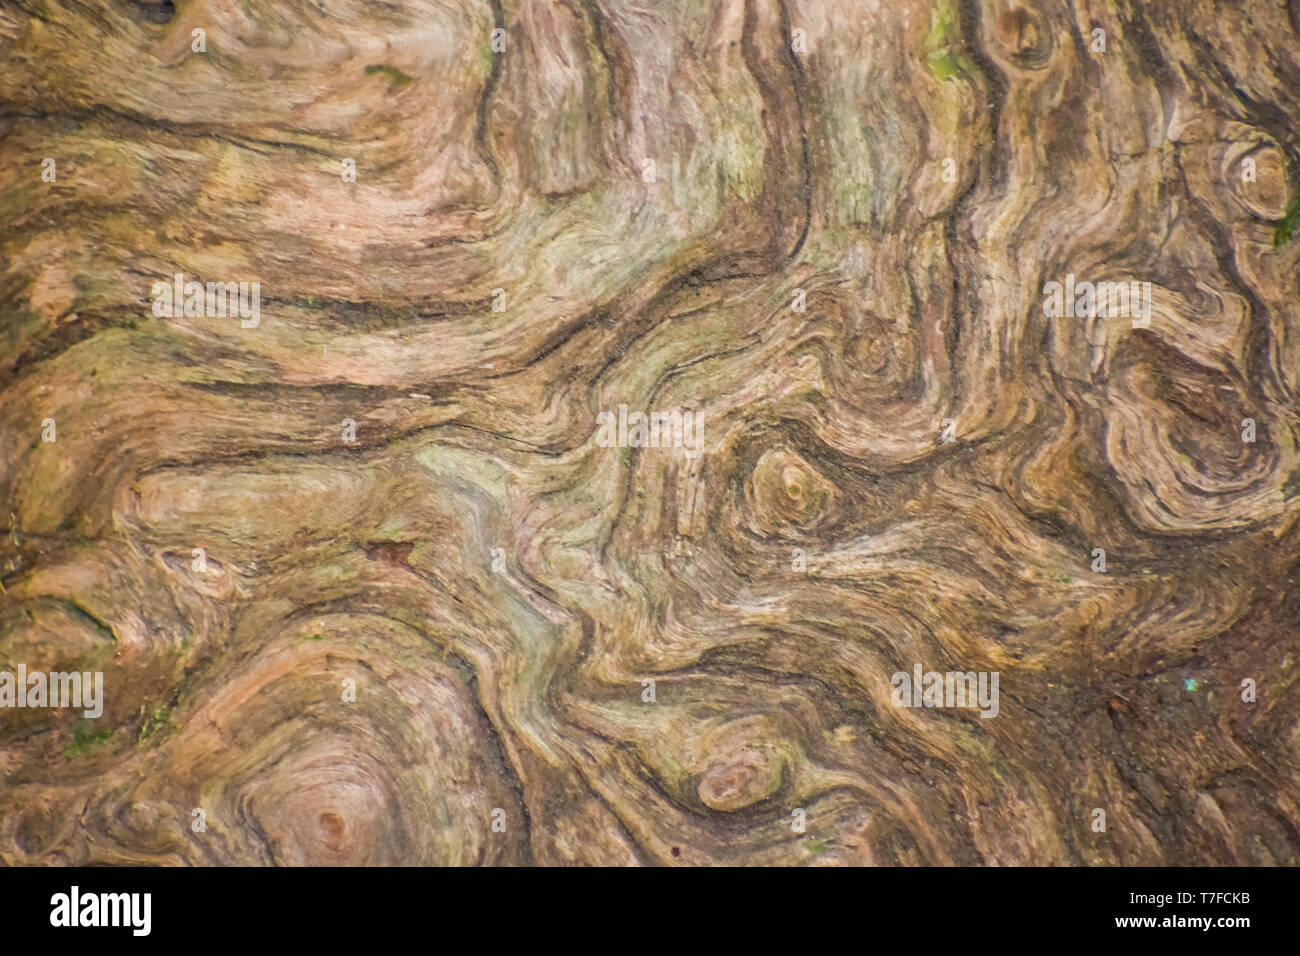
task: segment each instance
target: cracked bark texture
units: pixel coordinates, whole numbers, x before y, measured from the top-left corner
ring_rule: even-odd
[[[0,666],[105,672],[105,714],[92,722],[69,710],[0,710],[0,861],[10,864],[1296,864],[1300,848],[1300,454],[1300,242],[1289,240],[1300,198],[1300,4],[1295,0],[905,0],[421,0],[312,2],[5,0],[0,13],[0,487],[7,529],[0,550]],[[704,453],[598,446],[595,415],[616,407],[701,410]],[[1151,282],[1151,323],[1044,317],[1042,287],[1065,278]],[[892,706],[890,674],[913,669],[999,672],[1000,714]],[[199,281],[260,281],[261,321],[152,314],[152,285],[177,273]]]

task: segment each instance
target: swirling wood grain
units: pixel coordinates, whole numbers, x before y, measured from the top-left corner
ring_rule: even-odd
[[[0,485],[7,525],[0,551],[0,666],[104,672],[104,715],[91,721],[68,709],[0,710],[0,859],[6,863],[319,864],[1296,864],[1300,848],[1300,427],[1300,138],[1300,3],[1221,0],[423,0],[306,2],[18,0],[0,6]],[[914,668],[999,673],[1000,712],[894,706],[890,676]],[[1150,283],[1149,321],[1044,315],[1044,285],[1066,278]],[[702,454],[597,442],[597,416],[620,408],[698,412]],[[203,282],[260,282],[260,320],[153,312],[154,283],[177,274]]]

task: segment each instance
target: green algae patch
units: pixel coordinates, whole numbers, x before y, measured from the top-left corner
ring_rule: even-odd
[[[381,74],[389,78],[389,93],[393,92],[411,83],[413,78],[399,69],[389,65],[370,65],[365,68],[365,75]]]
[[[89,720],[84,719],[77,722],[73,730],[73,739],[65,750],[65,755],[70,758],[88,756],[104,745],[114,732],[110,729],[94,732],[94,724]]]
[[[1288,157],[1285,161],[1287,178],[1291,187],[1291,192],[1294,198],[1282,220],[1275,229],[1273,237],[1273,246],[1277,247],[1289,242],[1293,239],[1297,224],[1300,220],[1300,172],[1297,168],[1295,162]]]
[[[955,2],[943,2],[933,9],[931,27],[922,45],[928,67],[932,75],[941,82],[958,77],[974,76],[979,70],[967,54],[952,51],[953,44],[960,39],[957,27],[957,14]]]
[[[1273,246],[1284,245],[1292,240],[1297,223],[1300,222],[1300,199],[1297,199],[1292,205],[1284,218],[1276,228],[1273,239]]]
[[[145,746],[157,743],[169,736],[178,729],[171,719],[171,708],[165,706],[156,708],[150,713],[147,707],[142,706],[141,713],[144,718],[137,736],[137,745]]]

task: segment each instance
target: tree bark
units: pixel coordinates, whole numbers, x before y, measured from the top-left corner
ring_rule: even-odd
[[[0,861],[11,864],[1296,864],[1300,848],[1300,240],[1300,1],[1227,0],[424,0],[304,2],[19,0],[0,7],[0,465],[0,667],[103,675],[102,715],[51,706],[0,709]],[[898,692],[917,670],[998,677],[996,711]],[[1123,282],[1104,309],[1080,289]]]

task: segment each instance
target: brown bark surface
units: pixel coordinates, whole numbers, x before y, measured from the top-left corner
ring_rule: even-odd
[[[1295,0],[392,0],[137,0],[11,0],[0,8],[0,669],[103,672],[103,715],[68,708],[0,708],[0,863],[1296,864],[1300,855],[1300,240],[1300,3]],[[897,706],[892,675],[924,671],[999,674],[999,710]],[[601,423],[618,410],[699,413],[700,453],[602,440]],[[1148,317],[1046,314],[1047,287],[1078,282],[1149,283]],[[176,274],[200,283],[259,283],[257,320],[156,305]]]

